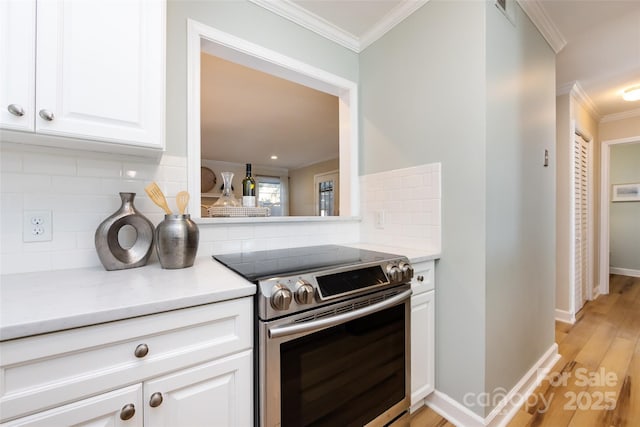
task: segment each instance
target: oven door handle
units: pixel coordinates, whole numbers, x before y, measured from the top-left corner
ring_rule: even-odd
[[[411,297],[412,291],[409,289],[383,301],[360,309],[330,317],[298,324],[281,326],[276,326],[268,330],[269,338],[278,338],[295,334],[308,332],[322,329],[350,321],[385,309],[393,306]]]

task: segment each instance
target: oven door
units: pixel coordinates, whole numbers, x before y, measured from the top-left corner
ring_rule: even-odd
[[[395,288],[327,306],[297,315],[268,322],[260,322],[258,375],[259,393],[259,425],[263,427],[336,426],[383,426],[408,410],[410,402],[410,285],[403,285]]]

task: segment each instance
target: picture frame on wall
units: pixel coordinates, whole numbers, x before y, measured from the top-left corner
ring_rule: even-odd
[[[612,202],[621,202],[636,201],[640,201],[640,183],[631,183],[627,184],[614,184],[612,187]]]

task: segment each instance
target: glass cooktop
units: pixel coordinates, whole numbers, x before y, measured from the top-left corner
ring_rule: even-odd
[[[320,271],[336,267],[388,260],[400,257],[399,255],[385,253],[337,245],[322,245],[316,246],[238,253],[213,255],[214,259],[251,281],[281,276]]]

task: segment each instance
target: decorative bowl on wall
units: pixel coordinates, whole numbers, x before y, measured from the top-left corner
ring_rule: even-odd
[[[202,166],[201,169],[201,192],[204,193],[208,192],[214,188],[216,184],[217,180],[216,176],[212,170],[206,167]]]

